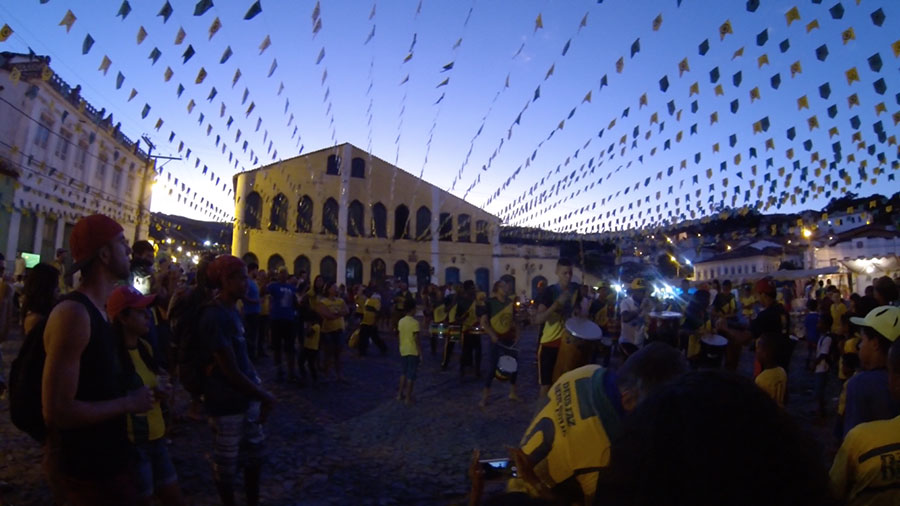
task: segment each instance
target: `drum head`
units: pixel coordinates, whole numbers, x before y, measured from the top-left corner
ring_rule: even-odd
[[[674,311],[661,311],[663,312],[659,313],[660,317],[664,319],[680,319],[682,316],[682,314],[678,312]]]
[[[586,318],[580,317],[574,317],[567,320],[565,324],[566,330],[573,336],[580,339],[589,340],[598,340],[602,338],[603,333],[600,327],[592,321]]]
[[[498,360],[498,364],[497,368],[503,373],[507,374],[511,374],[517,372],[517,362],[516,358],[509,355],[502,355]]]
[[[728,341],[725,337],[718,335],[712,335],[708,336],[703,336],[700,341],[710,346],[719,347],[723,347],[728,345]]]

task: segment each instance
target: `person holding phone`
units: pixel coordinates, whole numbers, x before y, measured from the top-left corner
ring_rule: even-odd
[[[123,379],[128,389],[147,387],[155,394],[150,411],[128,414],[126,427],[129,439],[135,446],[138,456],[136,472],[140,504],[149,505],[154,494],[163,505],[180,505],[184,502],[178,483],[177,475],[165,439],[166,427],[160,401],[170,397],[173,389],[167,373],[157,365],[151,344],[142,338],[149,332],[150,318],[149,307],[157,297],[152,295],[144,296],[133,286],[121,286],[112,292],[107,301],[107,312],[116,335],[127,359],[123,357],[125,368]]]

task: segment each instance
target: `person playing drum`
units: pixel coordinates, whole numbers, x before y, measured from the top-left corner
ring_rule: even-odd
[[[461,284],[445,295],[442,305],[435,310],[435,321],[439,323],[447,323],[448,325],[454,325],[456,318],[458,293],[461,293]],[[447,370],[451,358],[453,353],[454,343],[449,331],[445,340],[441,366],[441,370]],[[444,317],[439,320],[438,318],[439,314]]]
[[[622,326],[619,341],[619,345],[626,358],[643,345],[646,335],[646,326],[647,318],[651,308],[651,301],[647,296],[647,289],[643,278],[635,278],[630,285],[627,296],[620,305]]]
[[[556,274],[559,282],[549,287],[542,292],[535,320],[536,324],[542,324],[542,329],[538,351],[538,376],[540,384],[540,397],[545,396],[554,380],[553,374],[565,330],[565,321],[572,316],[579,306],[580,290],[578,285],[571,282],[572,276],[572,264],[570,260],[562,258],[557,261]]]
[[[514,304],[507,296],[507,284],[503,281],[496,281],[493,287],[493,296],[486,302],[486,313],[481,316],[481,326],[490,338],[489,370],[479,407],[486,407],[490,387],[501,356],[509,356],[516,357],[517,352],[514,348],[518,337],[513,317]],[[510,385],[509,399],[514,400],[519,400],[515,390],[516,372],[512,371],[509,377]]]

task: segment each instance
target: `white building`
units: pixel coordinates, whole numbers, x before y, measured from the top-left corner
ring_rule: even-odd
[[[0,248],[10,264],[19,251],[40,254],[42,261],[52,261],[56,248],[67,247],[71,229],[80,217],[101,212],[114,218],[124,227],[128,241],[147,238],[153,169],[147,156],[112,124],[112,116],[96,109],[81,98],[78,87],[72,88],[50,70],[50,58],[9,53],[0,53],[0,191]]]
[[[767,273],[773,273],[778,270],[782,262],[788,261],[792,262],[798,267],[802,266],[802,256],[792,249],[788,249],[766,242],[761,242],[738,247],[694,264],[696,281],[710,281],[716,279],[723,281],[727,279],[735,282],[744,279],[753,279],[758,278]]]
[[[815,252],[815,267],[839,267],[839,273],[832,282],[839,286],[847,286],[853,292],[863,294],[866,286],[871,285],[875,278],[887,275],[892,277],[900,271],[900,262],[897,255],[900,250],[900,233],[893,227],[877,225],[864,225],[834,236],[833,240],[817,248]]]

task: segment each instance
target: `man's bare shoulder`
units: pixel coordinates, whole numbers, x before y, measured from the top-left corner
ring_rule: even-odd
[[[82,303],[72,300],[63,300],[54,307],[49,316],[44,334],[44,341],[48,351],[60,337],[66,337],[66,341],[85,342],[90,338],[90,316],[87,309]]]

